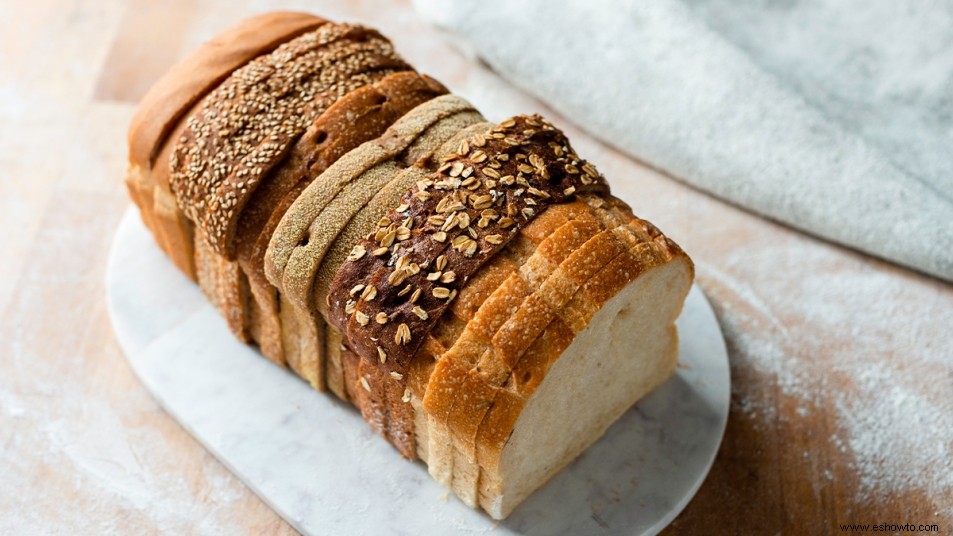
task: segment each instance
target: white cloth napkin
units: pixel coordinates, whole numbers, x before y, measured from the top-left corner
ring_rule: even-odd
[[[453,33],[511,82],[539,97],[597,137],[696,186],[762,214],[838,243],[842,243],[953,282],[953,4],[912,0],[747,0],[743,1],[669,0],[636,1],[624,0],[495,0],[469,1],[414,0],[421,13]]]

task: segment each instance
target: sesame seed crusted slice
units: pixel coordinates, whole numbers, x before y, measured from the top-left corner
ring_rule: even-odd
[[[235,250],[238,223],[248,200],[262,183],[266,181],[273,169],[284,161],[285,154],[293,148],[297,139],[304,130],[297,130],[294,132],[280,133],[263,142],[245,157],[233,173],[216,187],[213,194],[216,199],[237,199],[233,209],[226,211],[209,211],[207,217],[208,225],[224,227],[224,254],[232,256]],[[388,58],[371,56],[363,63],[355,63],[353,68],[341,69],[339,75],[341,79],[330,86],[306,105],[305,110],[312,110],[311,115],[321,113],[349,91],[375,82],[400,68],[399,64]],[[244,179],[240,176],[245,171],[249,172]],[[262,179],[258,179],[259,171]]]
[[[293,12],[270,12],[243,20],[212,38],[168,70],[149,90],[140,103],[130,124],[129,137],[129,155],[131,165],[144,169],[150,169],[167,136],[190,108],[236,69],[257,57],[271,52],[280,45],[327,22],[310,14]]]
[[[329,322],[346,333],[352,348],[365,359],[372,359],[380,346],[389,357],[382,365],[388,371],[403,372],[422,341],[471,274],[506,243],[524,225],[549,205],[572,199],[576,192],[608,193],[608,185],[592,166],[579,159],[562,133],[539,116],[519,116],[468,142],[461,143],[457,153],[448,158],[435,173],[406,194],[402,203],[410,209],[404,213],[393,211],[378,231],[364,240],[361,245],[369,251],[382,251],[381,255],[368,255],[343,264],[331,288]],[[374,301],[352,300],[345,291],[358,283],[382,285],[383,290]],[[409,218],[413,224],[409,239],[394,245],[384,230]],[[383,310],[394,320],[384,325],[364,325],[356,320],[356,312],[373,316]],[[408,324],[410,336],[397,336],[400,323]],[[412,312],[415,305],[427,311],[427,321]],[[435,267],[440,255],[447,259],[443,270]]]
[[[369,69],[409,69],[394,52],[390,43],[375,32],[356,26],[341,24],[328,24],[283,45],[270,54],[256,59],[237,71],[206,98],[200,111],[192,115],[171,159],[173,191],[187,215],[205,228],[211,245],[228,259],[234,256],[232,240],[237,217],[248,198],[271,167],[280,161],[292,143],[328,105],[323,95],[346,92],[349,88],[338,87],[339,81]]]

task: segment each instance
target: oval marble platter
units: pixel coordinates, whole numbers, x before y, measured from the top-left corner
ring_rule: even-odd
[[[132,207],[125,213],[112,244],[106,278],[108,309],[120,345],[142,383],[174,418],[259,496],[299,531],[306,534],[447,534],[451,533],[534,534],[655,534],[672,521],[694,495],[708,473],[722,439],[728,415],[730,379],[726,349],[719,325],[702,291],[694,285],[679,320],[680,365],[674,377],[627,412],[587,451],[517,508],[509,518],[498,523],[479,511],[471,510],[431,479],[424,464],[407,462],[385,441],[371,432],[355,409],[315,390],[288,371],[271,364],[254,349],[238,342],[198,289],[166,259]]]

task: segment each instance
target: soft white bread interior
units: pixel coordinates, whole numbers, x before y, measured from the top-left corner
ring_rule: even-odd
[[[417,396],[410,400],[414,409],[418,454],[438,481],[451,488],[466,502],[484,509],[493,519],[504,519],[525,499],[563,469],[604,434],[623,413],[673,375],[677,366],[678,336],[675,321],[693,281],[693,267],[688,257],[681,255],[667,263],[647,270],[607,301],[549,369],[543,380],[526,401],[509,437],[489,467],[483,467],[455,450],[444,428],[432,425]],[[436,443],[446,446],[451,459],[429,452]],[[474,484],[478,484],[475,493],[460,493]]]
[[[544,484],[605,433],[609,426],[638,401],[672,376],[677,365],[678,337],[674,323],[692,283],[693,271],[687,257],[681,256],[668,263],[651,269],[641,275],[605,304],[548,371],[545,378],[526,403],[500,455],[498,472],[482,474],[480,506],[496,519],[503,519],[530,494]]]

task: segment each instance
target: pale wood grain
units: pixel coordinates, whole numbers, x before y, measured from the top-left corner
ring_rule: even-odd
[[[0,483],[0,533],[285,534],[294,532],[159,408],[129,369],[114,340],[104,308],[103,270],[113,230],[128,202],[120,181],[125,165],[125,129],[134,104],[157,76],[183,53],[241,17],[263,9],[298,8],[330,17],[368,21],[393,39],[407,59],[472,100],[492,118],[519,111],[541,111],[566,128],[580,153],[601,165],[619,195],[681,243],[697,262],[699,279],[713,303],[728,337],[734,385],[732,410],[725,441],[710,475],[695,499],[667,531],[671,534],[836,533],[837,522],[935,522],[953,533],[953,497],[915,485],[876,496],[864,493],[853,454],[830,439],[847,434],[836,408],[838,389],[852,389],[851,378],[835,372],[837,361],[873,353],[898,361],[947,347],[953,291],[949,285],[816,240],[737,209],[674,181],[600,144],[538,102],[518,92],[451,47],[403,2],[226,2],[219,0],[60,2],[48,1],[5,3],[0,23],[0,238],[5,246],[0,272]],[[864,333],[870,316],[858,312],[834,327],[796,307],[801,281],[815,282],[826,273],[835,278],[889,277],[903,282],[920,301],[892,309],[922,318],[903,320],[905,333]],[[765,368],[751,340],[761,341],[814,373],[808,399]],[[922,392],[942,408],[953,408],[951,363],[925,364]]]

